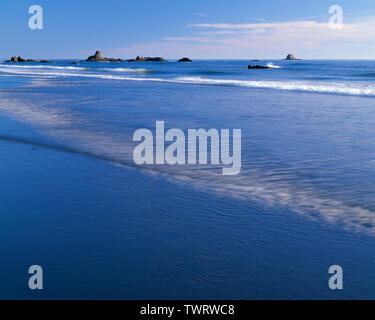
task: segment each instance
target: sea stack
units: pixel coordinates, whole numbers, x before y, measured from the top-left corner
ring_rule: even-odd
[[[94,55],[87,58],[86,62],[119,62],[123,61],[121,59],[109,58],[105,58],[101,52],[102,51],[97,50]]]
[[[190,58],[186,57],[183,58],[177,61],[180,62],[192,62],[192,60]]]
[[[300,59],[296,59],[294,55],[295,54],[288,54],[285,60],[298,60]]]
[[[6,62],[25,62],[27,61],[20,56],[15,56],[13,57],[9,60]]]
[[[97,50],[93,56],[89,56],[86,61],[91,61],[89,62],[98,61],[105,61],[104,57],[101,52]]]

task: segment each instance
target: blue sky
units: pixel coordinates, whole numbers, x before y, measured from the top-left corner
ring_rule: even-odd
[[[188,1],[176,0],[144,0],[140,1],[114,0],[0,0],[0,58],[7,58],[14,55],[21,55],[27,58],[85,58],[98,49],[102,50],[105,56],[111,57],[130,58],[137,55],[176,58],[187,56],[194,58],[233,58],[237,59],[262,58],[280,58],[291,52],[304,59],[334,58],[355,59],[375,59],[375,0],[334,0],[330,1],[322,0],[307,1],[295,0],[282,1],[266,0],[192,0]],[[44,11],[44,30],[29,30],[28,25],[29,16],[28,9],[32,5],[41,5]],[[342,6],[344,13],[344,30],[333,30],[328,27],[329,7],[335,4]]]

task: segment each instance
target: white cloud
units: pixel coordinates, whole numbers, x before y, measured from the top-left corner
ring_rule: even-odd
[[[140,54],[145,51],[152,55],[164,55],[168,57],[176,57],[189,55],[194,58],[251,58],[255,57],[262,58],[283,58],[288,53],[292,52],[303,59],[314,58],[320,59],[328,58],[332,59],[339,58],[347,59],[354,58],[375,59],[375,18],[367,18],[366,20],[344,24],[344,30],[332,30],[327,22],[305,21],[271,22],[250,23],[240,24],[216,23],[191,24],[187,25],[192,32],[187,36],[170,36],[154,42],[145,44],[139,44],[128,49],[144,50]]]
[[[195,13],[193,14],[194,16],[207,17],[207,14],[203,13]]]

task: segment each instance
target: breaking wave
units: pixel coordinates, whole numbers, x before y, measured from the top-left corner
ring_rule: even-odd
[[[61,70],[88,70],[91,68],[83,67],[63,66],[53,66],[47,65],[49,66],[41,65],[10,65],[2,64],[1,66],[0,64],[0,68],[6,68],[25,69],[39,69],[44,70],[42,69]]]
[[[141,68],[134,69],[132,68],[104,68],[99,70],[108,71],[118,72],[131,73],[139,73],[143,74],[148,73],[153,73],[154,71],[149,69]]]
[[[298,81],[268,81],[246,80],[218,79],[212,79],[196,77],[179,77],[175,79],[178,82],[196,84],[225,85],[239,86],[243,87],[260,88],[293,91],[301,91],[321,93],[326,93],[350,95],[369,96],[375,96],[375,85],[361,84],[331,83],[322,83]]]
[[[59,68],[66,70],[81,70],[77,67],[56,67],[48,66],[57,70],[37,70],[35,66],[14,66],[0,65],[0,72],[11,74],[41,76],[70,77],[84,77],[111,80],[136,81],[162,82],[169,83],[191,84],[202,85],[211,85],[232,86],[252,88],[258,88],[279,90],[288,91],[299,91],[317,93],[323,93],[347,95],[360,96],[375,96],[375,85],[367,83],[351,83],[329,82],[324,83],[315,81],[285,81],[263,80],[248,80],[220,79],[197,77],[182,76],[173,78],[141,77],[134,77],[110,74],[90,73],[78,73],[58,72]],[[136,69],[127,69],[130,70],[138,70]]]
[[[281,67],[277,65],[275,65],[272,63],[268,63],[266,66],[269,68],[280,69]]]

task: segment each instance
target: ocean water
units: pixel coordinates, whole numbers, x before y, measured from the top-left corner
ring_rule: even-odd
[[[49,299],[65,298],[152,299],[375,299],[375,130],[375,61],[195,61],[191,63],[80,63],[75,65],[63,60],[50,64],[20,64],[0,63],[0,254],[0,298]],[[223,176],[218,166],[135,166],[132,158],[135,145],[131,138],[137,129],[146,128],[154,131],[157,120],[165,120],[166,129],[242,129],[242,170],[238,176]],[[44,291],[35,292],[28,289],[28,266],[41,265],[44,271]],[[344,291],[332,291],[328,287],[330,265],[341,265],[344,271]],[[272,68],[265,70],[247,70],[248,64],[270,64]]]

